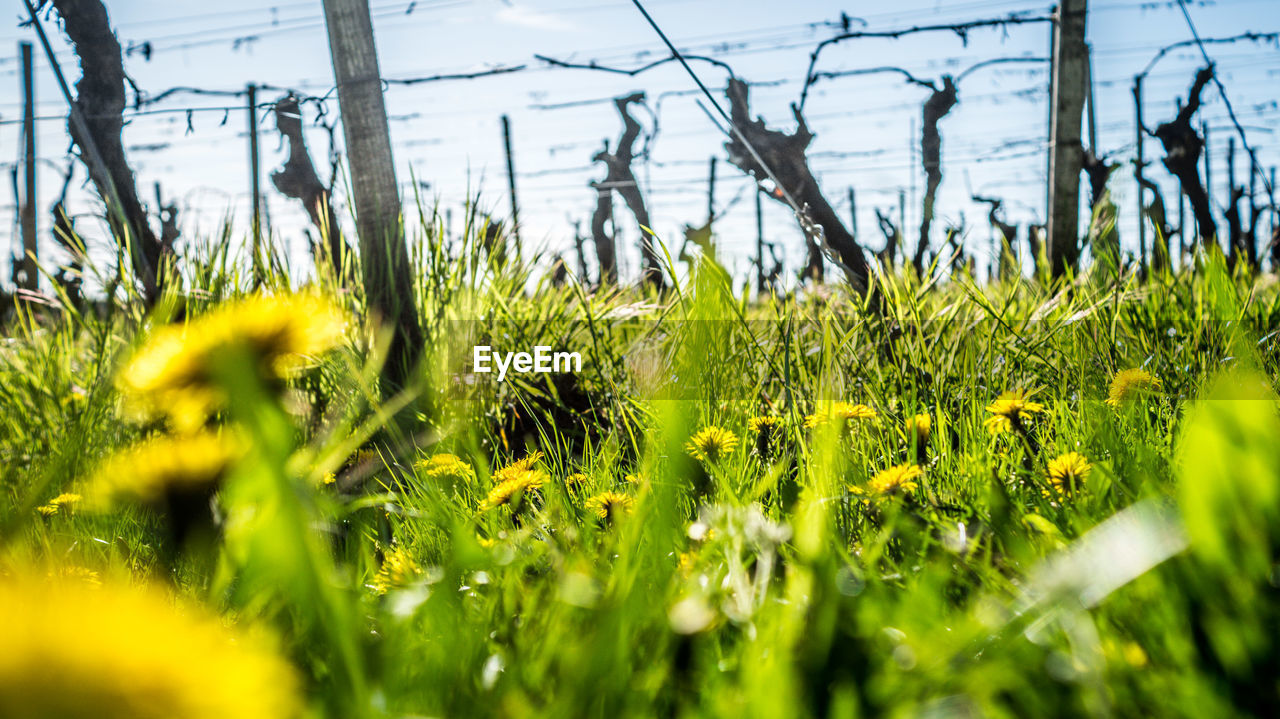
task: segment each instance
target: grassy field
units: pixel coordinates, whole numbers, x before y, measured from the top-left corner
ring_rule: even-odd
[[[489,267],[466,247],[419,255],[416,304],[429,341],[418,380],[385,400],[376,382],[387,335],[365,316],[361,294],[324,280],[299,290],[283,271],[258,289],[219,251],[186,261],[182,283],[149,313],[121,293],[104,306],[24,305],[9,323],[0,357],[0,715],[8,717],[790,717],[1263,716],[1280,703],[1280,404],[1276,403],[1280,301],[1273,277],[1232,276],[1213,258],[1176,276],[1088,275],[1061,285],[883,278],[873,308],[835,285],[754,302],[710,258],[664,296],[553,286],[525,266]],[[510,375],[504,383],[468,371],[472,345],[512,350],[544,345],[582,353],[582,373]]]

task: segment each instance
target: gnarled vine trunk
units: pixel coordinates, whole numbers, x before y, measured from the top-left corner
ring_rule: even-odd
[[[651,227],[650,218],[631,165],[634,158],[634,145],[640,134],[641,128],[628,109],[631,104],[644,101],[644,93],[636,93],[628,96],[615,99],[615,105],[624,124],[624,130],[615,152],[601,151],[593,159],[598,162],[603,162],[607,169],[605,181],[593,184],[596,188],[616,191],[622,198],[635,218],[639,227],[641,252],[643,265],[642,282],[662,290],[664,286],[662,263],[653,238],[646,228]],[[610,256],[613,277],[616,281],[616,263]],[[605,201],[602,197],[598,200],[597,214]]]
[[[349,284],[343,261],[350,251],[345,241],[334,209],[330,190],[319,178],[307,148],[303,131],[300,107],[296,97],[290,94],[277,101],[274,110],[277,127],[282,136],[288,140],[289,156],[284,166],[271,174],[272,184],[285,196],[301,201],[309,218],[320,234],[331,266],[336,277],[344,284]]]
[[[1163,163],[1170,173],[1178,178],[1191,206],[1198,228],[1202,244],[1206,247],[1216,246],[1216,226],[1213,219],[1209,198],[1199,175],[1199,162],[1205,143],[1191,126],[1191,120],[1199,108],[1203,89],[1213,77],[1213,67],[1209,66],[1199,71],[1189,93],[1189,100],[1172,121],[1159,125],[1153,134],[1161,141],[1166,153]]]
[[[149,225],[147,213],[140,201],[133,172],[128,163],[121,137],[125,104],[125,77],[120,45],[111,28],[106,10],[101,0],[51,0],[62,20],[62,27],[80,60],[82,75],[76,86],[77,97],[74,102],[84,122],[87,133],[74,121],[69,123],[70,135],[83,156],[91,153],[87,148],[94,147],[104,166],[99,166],[89,157],[85,157],[91,179],[107,206],[108,223],[118,242],[130,245],[133,270],[143,284],[146,299],[152,303],[158,298],[162,284],[160,269],[167,253]]]
[[[844,269],[850,283],[859,294],[866,293],[870,286],[869,266],[861,248],[847,229],[821,191],[807,164],[805,153],[814,136],[809,130],[798,107],[791,107],[799,128],[792,135],[768,129],[762,119],[751,120],[747,83],[733,77],[729,83],[727,94],[731,104],[731,119],[737,131],[726,145],[731,163],[761,183],[770,175],[744,142],[742,138],[753,147],[774,174],[780,186],[769,194],[776,200],[784,202],[790,197],[806,216],[796,218],[808,237],[823,244]]]
[[[943,177],[941,169],[941,139],[937,124],[957,103],[957,89],[954,81],[950,74],[942,77],[943,87],[935,90],[923,106],[921,147],[923,168],[926,175],[926,188],[923,204],[919,239],[912,263],[917,274],[922,273],[926,253],[930,246],[930,232],[937,192]]]

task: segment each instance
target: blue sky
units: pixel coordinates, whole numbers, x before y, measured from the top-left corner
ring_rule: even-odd
[[[430,183],[423,195],[455,209],[476,189],[500,217],[508,210],[499,117],[511,116],[526,246],[568,252],[575,220],[588,228],[595,196],[586,183],[604,172],[591,166],[590,155],[621,130],[611,104],[602,101],[555,110],[547,107],[645,90],[652,106],[663,92],[690,90],[692,83],[675,65],[633,77],[544,67],[534,54],[630,67],[663,56],[661,44],[628,0],[371,0],[383,76],[405,78],[527,64],[527,72],[472,81],[391,87],[386,94],[400,181]],[[236,91],[252,81],[324,96],[333,83],[320,2],[106,1],[123,46],[151,41],[153,56],[129,55],[125,68],[141,88],[153,94],[176,85]],[[772,83],[753,90],[753,110],[778,126],[791,127],[789,106],[798,96],[809,53],[844,11],[876,30],[1047,11],[1049,3],[1029,0],[902,0],[883,2],[648,0],[653,15],[682,50],[721,57],[748,81]],[[935,236],[948,221],[967,220],[969,247],[985,259],[990,235],[983,207],[968,200],[973,193],[1004,197],[1009,222],[1043,221],[1048,73],[1034,63],[984,69],[961,85],[960,103],[942,123],[944,173]],[[838,79],[815,87],[805,111],[815,138],[810,162],[832,201],[847,216],[847,187],[857,188],[859,237],[868,248],[883,244],[874,220],[877,207],[897,217],[899,191],[907,196],[908,245],[913,244],[923,183],[917,152],[920,106],[927,93],[888,74]],[[144,196],[149,202],[154,181],[179,202],[185,236],[209,235],[228,216],[245,228],[249,194],[245,111],[204,110],[192,114],[190,132],[184,108],[220,108],[243,100],[185,95],[151,108],[179,111],[135,117],[124,133]],[[1162,46],[1191,37],[1177,5],[1166,1],[1096,0],[1090,4],[1089,41],[1093,50],[1099,148],[1121,162],[1133,157],[1131,79]],[[674,242],[682,225],[705,220],[707,163],[712,155],[724,156],[722,135],[687,93],[663,98],[660,131],[648,164],[636,163],[658,233]],[[973,31],[967,44],[948,33],[843,43],[824,52],[819,69],[844,70],[894,64],[929,79],[994,57],[1047,55],[1048,25]],[[1268,43],[1209,46],[1236,110],[1264,166],[1278,164],[1280,50]],[[721,162],[716,202],[726,213],[716,228],[724,257],[740,277],[748,276],[756,237],[749,179]],[[64,105],[42,52],[37,55],[39,135],[41,223],[65,169]],[[1204,38],[1280,30],[1280,4],[1274,0],[1194,1],[1189,11]],[[304,215],[297,203],[276,193],[266,177],[285,157],[269,117],[262,126],[263,182],[275,238],[302,264]],[[1147,80],[1145,113],[1149,126],[1170,117],[1202,61],[1193,47],[1165,57]],[[21,4],[12,2],[11,22],[0,37],[14,53],[0,62],[0,148],[17,158],[20,108],[15,44],[33,33],[18,26]],[[1231,131],[1224,105],[1211,90],[1202,117],[1210,123],[1216,199],[1225,197],[1226,143]],[[802,263],[803,241],[785,207],[766,206],[766,235],[786,247],[789,273]],[[1126,168],[1112,182],[1127,246],[1136,245],[1133,173]],[[90,217],[92,193],[78,181],[72,195],[82,231],[103,250],[101,223]],[[624,273],[637,269],[636,232],[623,221]],[[313,129],[308,138],[322,175],[327,173],[327,136]],[[0,222],[13,248],[12,194],[4,191]],[[79,75],[76,60],[58,37],[60,62],[72,81]],[[724,88],[724,72],[697,64],[698,72],[715,91]],[[1153,170],[1172,203],[1176,187],[1158,164]],[[1148,141],[1148,158],[1159,159],[1158,143]]]

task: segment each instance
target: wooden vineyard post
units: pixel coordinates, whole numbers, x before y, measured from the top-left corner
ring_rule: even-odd
[[[1051,113],[1049,211],[1047,231],[1052,275],[1058,278],[1075,267],[1079,253],[1079,185],[1082,166],[1081,121],[1087,87],[1088,49],[1085,43],[1087,0],[1062,0],[1057,13],[1054,43]]]
[[[521,248],[518,200],[517,196],[516,181],[509,115],[503,114],[501,120],[511,207],[512,236],[516,251],[516,256],[521,257]]]
[[[764,265],[764,244],[763,204],[762,191],[757,184],[755,195],[755,213],[757,234],[756,251],[757,279],[757,298],[762,297],[765,290],[766,279]]]
[[[712,224],[715,218],[715,190],[716,180],[717,158],[712,156],[709,163],[708,202],[707,221],[708,225]]]
[[[23,254],[22,260],[23,274],[22,290],[36,291],[39,285],[38,262],[38,247],[36,225],[36,151],[34,109],[35,105],[33,79],[33,45],[29,42],[21,42],[20,47],[23,99],[23,128],[24,148],[23,153],[24,181],[24,193],[20,213]]]
[[[256,85],[251,83],[246,87],[247,101],[247,130],[249,137],[249,151],[251,206],[252,252],[255,284],[259,284],[266,278],[262,266],[263,258],[261,197],[258,125]]]
[[[1135,178],[1137,182],[1137,191],[1136,195],[1139,249],[1140,266],[1146,262],[1146,222],[1144,216],[1145,189],[1142,183],[1144,172],[1144,143],[1145,135],[1143,123],[1142,108],[1143,95],[1142,91],[1143,77],[1139,75],[1134,79],[1133,92],[1135,107],[1135,146],[1136,150],[1135,173]],[[1154,241],[1167,243],[1168,239],[1157,236]]]
[[[415,306],[410,264],[401,223],[401,212],[381,79],[367,0],[323,0],[355,205],[365,291],[370,311],[394,329],[382,375],[384,397],[404,387],[421,353],[424,342]]]

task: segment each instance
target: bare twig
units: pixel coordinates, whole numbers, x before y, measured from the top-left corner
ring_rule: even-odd
[[[810,85],[815,84],[818,80],[829,79],[884,73],[897,73],[903,75],[907,82],[933,90],[937,90],[936,83],[932,80],[923,80],[916,77],[911,73],[903,68],[892,66],[874,67],[843,71],[829,71],[818,73],[811,77]]]
[[[527,66],[522,64],[517,66],[506,66],[468,73],[440,74],[422,77],[404,78],[383,78],[383,85],[396,85],[409,86],[442,81],[467,80],[517,73],[526,70]]]
[[[862,31],[846,32],[827,39],[818,44],[811,53],[804,86],[800,97],[799,106],[803,110],[810,89],[815,81],[815,68],[822,52],[829,47],[849,40],[868,38],[897,39],[907,35],[930,32],[950,32],[956,34],[966,45],[969,32],[976,29],[991,27],[1006,27],[1015,25],[1052,22],[1052,18],[1048,16],[1028,16],[1015,14],[1002,18],[995,18],[972,21],[966,23],[919,26],[890,31]]]
[[[679,61],[679,56],[674,55],[633,68],[621,68],[602,65],[593,60],[586,63],[576,63],[561,60],[538,54],[535,58],[546,63],[551,66],[566,69],[576,69],[593,70],[629,76],[633,77],[647,71],[666,64]],[[731,67],[726,63],[720,60],[706,56],[696,55],[682,55],[685,60],[696,61],[708,63],[725,70],[732,77],[736,77]]]
[[[1228,44],[1245,41],[1280,43],[1280,33],[1275,32],[1267,33],[1260,33],[1251,31],[1232,36],[1186,40],[1173,43],[1161,48],[1137,76],[1145,78],[1164,57],[1178,49],[1200,45],[1217,44]]]

